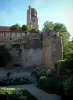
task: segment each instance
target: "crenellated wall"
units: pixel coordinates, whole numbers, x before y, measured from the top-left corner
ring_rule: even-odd
[[[46,36],[43,38],[43,42],[42,40],[40,40],[39,36],[30,36],[33,34],[30,34],[28,38],[27,38],[25,42],[21,41],[22,39],[20,40],[19,38],[18,41],[14,41],[14,43],[12,40],[11,45],[13,47],[9,47],[12,49],[8,49],[11,51],[9,51],[12,56],[12,58],[13,58],[11,63],[13,64],[18,63],[19,63],[24,67],[32,67],[36,65],[37,66],[41,65],[52,68],[55,68],[55,64],[57,60],[61,60],[63,55],[62,54],[62,40],[60,36]],[[10,41],[8,45],[7,43],[7,47],[11,46],[10,45]],[[24,41],[24,38],[23,39]]]

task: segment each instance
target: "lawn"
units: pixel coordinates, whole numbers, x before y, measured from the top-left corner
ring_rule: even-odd
[[[30,94],[27,90],[18,88],[12,88],[14,89],[9,88],[9,89],[7,88],[3,89],[5,88],[1,88],[0,91],[0,98],[3,99],[5,97],[3,96],[8,97],[8,100],[37,100],[35,97]],[[6,99],[5,98],[5,100],[6,100]]]

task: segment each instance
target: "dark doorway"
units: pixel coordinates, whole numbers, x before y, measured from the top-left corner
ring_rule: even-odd
[[[58,67],[56,63],[55,66],[56,71]]]

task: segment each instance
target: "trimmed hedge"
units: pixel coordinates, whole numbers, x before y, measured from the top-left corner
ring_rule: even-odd
[[[16,85],[27,84],[31,84],[32,83],[29,79],[25,78],[19,78],[11,79],[11,78],[6,80],[2,79],[4,80],[0,80],[0,86],[1,86],[14,85]]]
[[[38,87],[45,91],[49,93],[52,93],[61,95],[63,92],[63,88],[62,83],[60,79],[60,76],[54,75],[56,76],[48,77],[44,77],[46,76],[40,77],[38,84]]]

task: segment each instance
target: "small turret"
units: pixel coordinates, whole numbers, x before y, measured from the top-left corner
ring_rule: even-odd
[[[31,6],[29,4],[29,9],[31,9]]]

